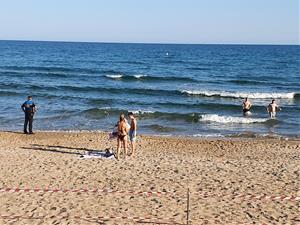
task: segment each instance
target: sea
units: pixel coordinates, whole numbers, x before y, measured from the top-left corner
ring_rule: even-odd
[[[32,95],[35,103],[38,107],[34,122],[34,130],[57,131],[112,131],[121,113],[134,112],[138,120],[138,133],[163,136],[220,137],[256,137],[263,136],[300,138],[300,46],[258,45],[196,45],[174,44],[132,44],[19,41],[0,41],[0,102],[1,106],[0,123],[0,130],[9,131],[22,131],[24,115],[20,107],[28,95]],[[266,107],[274,97],[282,109],[277,115],[277,119],[269,119]],[[251,116],[245,118],[242,113],[242,102],[246,96],[252,103]]]

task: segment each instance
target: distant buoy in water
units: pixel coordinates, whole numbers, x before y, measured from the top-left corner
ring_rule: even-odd
[[[166,52],[166,56],[170,55],[168,54],[170,53]]]

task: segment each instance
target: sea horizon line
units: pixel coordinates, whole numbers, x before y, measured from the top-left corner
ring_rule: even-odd
[[[170,43],[164,42],[121,42],[115,41],[117,42],[111,41],[80,41],[60,40],[46,40],[16,39],[0,39],[0,42],[36,42],[65,43],[76,43],[97,44],[118,44],[122,45],[123,44],[144,45],[219,45],[240,46],[300,46],[300,43],[296,44],[291,44],[281,43],[283,44],[277,43],[225,43],[227,42],[221,43],[192,43],[168,42]]]

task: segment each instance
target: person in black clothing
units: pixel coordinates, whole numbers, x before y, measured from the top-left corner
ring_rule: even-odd
[[[28,96],[27,100],[23,103],[21,107],[23,111],[25,114],[24,130],[24,134],[28,134],[27,127],[29,123],[29,134],[33,134],[32,128],[33,124],[33,120],[34,114],[35,113],[37,108],[32,99],[32,96]]]

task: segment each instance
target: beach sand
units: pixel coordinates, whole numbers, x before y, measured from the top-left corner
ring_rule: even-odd
[[[30,136],[12,132],[0,132],[0,188],[40,188],[79,189],[84,188],[113,189],[117,193],[54,193],[0,192],[0,224],[159,224],[152,220],[136,221],[127,219],[96,220],[90,217],[103,216],[131,216],[161,218],[160,222],[168,222],[171,217],[174,221],[167,224],[186,224],[187,196],[188,187],[190,191],[190,223],[195,225],[204,224],[300,224],[300,201],[244,198],[240,195],[271,196],[300,196],[300,142],[296,140],[262,139],[197,139],[166,137],[139,136],[137,158],[116,161],[107,159],[80,159],[80,154],[84,154],[86,150],[103,150],[116,144],[114,140],[109,142],[107,133],[95,132],[70,133],[56,132],[41,132]],[[158,196],[154,193],[150,195],[138,195],[139,191],[162,191],[171,193]],[[5,218],[6,215],[13,216],[19,215],[24,218]]]

